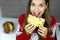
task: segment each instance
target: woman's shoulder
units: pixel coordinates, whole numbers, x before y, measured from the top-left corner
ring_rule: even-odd
[[[20,14],[18,18],[20,18],[26,15],[24,14],[26,13],[21,13],[23,14]]]
[[[56,24],[56,18],[53,16],[51,16],[52,22],[51,23],[51,27],[55,26]]]
[[[25,13],[23,13],[19,15],[18,20],[18,24],[21,25],[22,25],[25,17]]]

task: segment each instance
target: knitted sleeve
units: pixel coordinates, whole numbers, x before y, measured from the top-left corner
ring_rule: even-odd
[[[28,36],[26,32],[22,30],[22,26],[24,21],[25,14],[23,14],[19,16],[18,21],[18,28],[16,36],[16,40],[28,40],[29,38],[29,34]]]
[[[52,17],[51,29],[53,33],[54,34],[50,36],[52,37],[55,37],[56,25],[56,20],[54,16],[50,16]]]

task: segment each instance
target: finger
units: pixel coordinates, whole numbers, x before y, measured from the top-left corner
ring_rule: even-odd
[[[27,33],[30,34],[32,33],[28,30]]]
[[[34,27],[30,29],[29,28],[27,32],[30,34],[35,30],[32,30],[36,28]]]
[[[38,30],[45,31],[43,28],[39,28]]]
[[[42,34],[44,34],[44,31],[38,29],[38,31]]]
[[[36,27],[35,25],[32,29],[31,27],[31,31],[34,31]]]
[[[44,27],[40,27],[42,28],[38,28],[42,31],[46,31],[48,29]]]
[[[25,28],[25,29],[27,33],[27,34],[31,34],[30,30],[27,29],[29,28]]]
[[[44,34],[43,34],[38,31],[38,34],[42,36],[43,38],[44,36]]]
[[[30,24],[28,24],[25,26],[27,28],[32,25]]]
[[[27,32],[30,34],[34,31],[31,29],[33,29],[37,28],[33,26],[35,25],[31,25],[31,26],[28,27],[30,28],[26,28]]]
[[[28,27],[29,31],[32,27],[33,28],[34,25],[32,25]]]
[[[36,27],[35,26],[28,31],[32,33],[35,29]]]

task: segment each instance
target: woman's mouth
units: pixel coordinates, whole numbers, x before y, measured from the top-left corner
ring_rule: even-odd
[[[38,17],[40,14],[41,13],[35,12],[34,11],[34,16]]]

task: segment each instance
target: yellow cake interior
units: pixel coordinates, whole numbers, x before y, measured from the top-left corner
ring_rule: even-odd
[[[38,17],[32,16],[30,13],[28,16],[28,21],[27,19],[28,23],[30,23],[38,27],[40,25],[44,25],[45,19],[41,18],[36,18]]]

